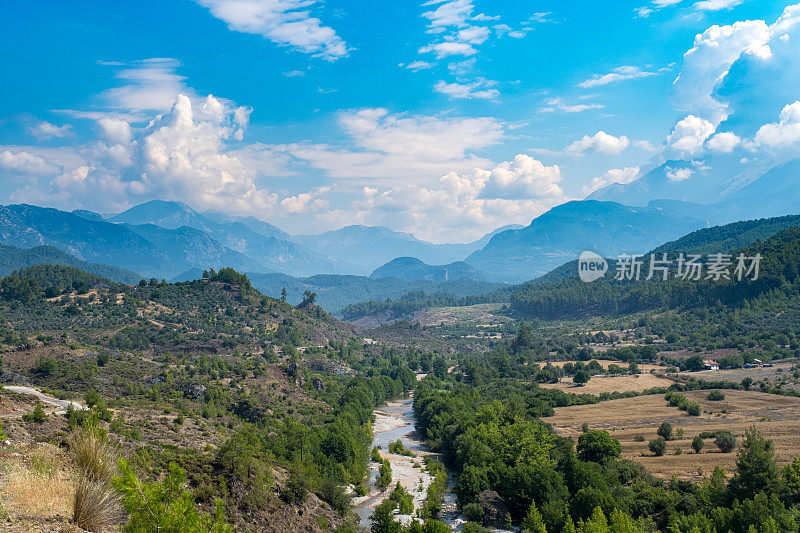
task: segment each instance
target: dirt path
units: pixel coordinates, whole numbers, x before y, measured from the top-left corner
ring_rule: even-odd
[[[87,407],[77,402],[69,400],[62,400],[45,394],[38,390],[31,387],[6,385],[4,389],[15,393],[35,396],[43,403],[57,407],[49,412],[51,414],[65,414],[69,405],[72,405],[75,410],[85,410]],[[0,418],[21,418],[24,414],[2,415]]]

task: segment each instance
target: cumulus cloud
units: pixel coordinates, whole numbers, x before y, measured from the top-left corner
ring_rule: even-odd
[[[603,75],[597,74],[586,80],[578,84],[579,87],[586,88],[591,88],[627,80],[647,77],[657,75],[657,73],[643,70],[636,66],[622,66],[615,69],[611,72]]]
[[[519,154],[514,159],[491,167],[464,172],[450,172],[444,175],[434,185],[419,185],[407,183],[386,188],[364,187],[361,198],[354,206],[355,211],[373,223],[389,224],[398,229],[410,232],[419,237],[436,241],[463,242],[472,240],[501,225],[511,222],[527,224],[533,218],[565,200],[559,184],[561,177],[559,166],[547,166],[525,154]]]
[[[586,135],[580,140],[574,142],[566,148],[566,152],[571,154],[580,156],[587,152],[591,152],[606,155],[620,155],[630,144],[630,139],[624,135],[616,137],[603,131],[599,131],[593,136]]]
[[[693,155],[701,150],[706,139],[712,135],[715,130],[715,126],[707,120],[693,115],[689,115],[678,122],[667,138],[667,143],[670,148],[683,155]]]
[[[739,136],[732,132],[721,132],[708,139],[707,146],[710,151],[716,153],[730,153],[742,142]]]
[[[782,110],[779,117],[779,122],[767,124],[763,125],[757,132],[755,136],[755,143],[759,146],[771,148],[778,148],[793,147],[800,148],[800,100],[785,106]]]
[[[184,84],[185,77],[177,74],[176,70],[180,65],[179,61],[169,58],[151,58],[126,64],[115,76],[124,83],[120,86],[107,90],[100,95],[101,101],[107,106],[114,110],[119,110],[132,113],[141,119],[150,111],[166,111],[170,109],[177,94],[194,95],[193,91]]]
[[[260,35],[281,46],[286,46],[298,51],[329,61],[334,61],[348,55],[348,49],[346,44],[331,27],[324,25],[320,19],[311,16],[309,8],[317,4],[317,0],[195,0],[201,5],[208,8],[213,16],[227,23],[229,28],[233,31]]]
[[[66,124],[59,126],[46,121],[41,121],[28,128],[28,132],[39,140],[45,140],[53,138],[63,138],[73,135],[72,126],[68,124]]]
[[[495,82],[482,79],[478,79],[477,81],[469,83],[460,83],[456,82],[450,83],[440,80],[434,87],[435,91],[453,98],[460,99],[480,99],[493,100],[499,98],[500,92],[495,88],[491,87]]]
[[[604,175],[592,178],[589,184],[582,187],[582,194],[585,196],[596,190],[606,187],[612,184],[627,184],[636,180],[640,174],[640,166],[629,167],[610,169]]]
[[[7,149],[0,152],[0,170],[7,172],[11,174],[37,176],[42,176],[53,175],[59,172],[60,168],[40,155],[35,154],[24,150],[12,151]]]
[[[694,170],[690,168],[681,168],[675,169],[668,166],[665,170],[665,175],[669,180],[677,182],[684,181],[690,178],[694,174]]]

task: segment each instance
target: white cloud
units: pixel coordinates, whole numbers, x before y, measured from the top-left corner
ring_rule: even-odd
[[[454,170],[459,172],[488,165],[488,161],[475,155],[474,151],[493,145],[503,137],[505,125],[492,118],[469,118],[390,114],[386,109],[378,108],[340,113],[339,122],[355,149],[319,144],[300,143],[276,147],[281,151],[308,162],[312,167],[324,170],[333,178],[369,178],[391,182],[398,179],[403,180],[423,181]]]
[[[330,61],[334,61],[348,55],[348,49],[346,44],[333,29],[323,24],[320,19],[311,16],[309,8],[317,4],[317,0],[195,0],[200,4],[208,8],[213,16],[226,22],[232,31],[260,35],[279,45],[288,47]]]
[[[287,197],[281,200],[280,205],[281,210],[286,214],[292,215],[295,214],[322,211],[328,209],[330,203],[322,197],[331,190],[329,187],[322,187],[308,192],[300,193],[296,195]]]
[[[744,54],[763,59],[769,58],[771,51],[767,44],[770,38],[770,27],[762,20],[737,21],[732,25],[720,26],[714,25],[695,37],[694,46],[684,54],[684,63],[681,71],[674,83],[674,103],[679,110],[688,111],[705,116],[716,124],[725,119],[728,113],[727,104],[714,97],[714,90],[728,72],[732,64]]]
[[[582,187],[582,194],[585,196],[596,190],[606,187],[612,184],[627,184],[636,180],[640,174],[640,166],[617,168],[608,170],[603,176],[594,177],[588,185]]]
[[[726,9],[730,9],[743,3],[745,0],[702,0],[694,4],[694,8],[701,11],[716,11]]]
[[[432,68],[433,65],[430,63],[425,61],[421,61],[417,60],[419,61],[414,61],[408,64],[405,68],[414,71],[426,70]]]
[[[642,78],[657,75],[657,73],[642,70],[636,66],[622,66],[615,68],[612,72],[602,75],[596,74],[589,79],[578,84],[579,87],[586,88],[590,88],[607,85],[613,83],[626,80]]]
[[[605,107],[601,104],[592,103],[588,104],[568,104],[564,102],[562,98],[557,97],[555,98],[550,98],[545,101],[546,105],[539,110],[540,112],[547,113],[559,112],[568,113],[578,113],[595,109],[602,109]]]
[[[103,138],[111,143],[124,145],[130,143],[133,135],[130,124],[125,119],[119,118],[102,117],[97,122]]]
[[[759,146],[773,148],[791,147],[800,143],[800,100],[785,106],[781,111],[778,123],[765,124],[758,130],[755,136],[755,143]]]
[[[663,8],[678,4],[682,2],[682,0],[653,0],[650,5],[637,8],[636,11],[638,17],[644,18],[648,17],[650,14]]]
[[[710,151],[717,153],[731,153],[741,142],[739,136],[732,132],[721,132],[708,139],[707,146]]]
[[[504,162],[489,170],[480,170],[476,171],[477,178],[483,181],[483,189],[480,194],[480,198],[491,199],[506,199],[513,200],[556,198],[564,196],[559,184],[562,179],[560,168],[556,165],[546,167],[542,162],[524,154],[518,154],[513,161]]]
[[[489,168],[462,172],[450,172],[441,177],[436,184],[424,185],[406,183],[386,188],[364,187],[361,200],[355,203],[353,207],[359,218],[378,224],[388,224],[397,229],[410,232],[419,237],[439,242],[463,242],[474,239],[499,226],[510,222],[527,224],[533,218],[565,200],[559,185],[561,178],[560,169],[556,166],[546,166],[525,154],[519,154],[514,159]]]
[[[630,145],[630,139],[624,135],[618,137],[608,134],[603,131],[599,131],[593,136],[586,135],[580,140],[572,143],[566,148],[566,152],[575,155],[579,156],[587,152],[599,153],[605,155],[619,155]]]
[[[430,27],[432,28],[453,26],[462,27],[466,25],[467,19],[471,18],[471,14],[474,8],[472,0],[441,0],[435,1],[424,2],[423,6],[438,5],[435,10],[427,11],[422,14],[422,17],[430,20]]]
[[[73,135],[72,126],[68,124],[58,126],[46,121],[42,121],[28,128],[28,132],[39,140],[44,140],[52,138],[61,138]]]
[[[673,150],[684,155],[693,155],[701,150],[706,139],[714,133],[716,127],[710,122],[702,118],[693,115],[689,115],[678,122],[673,130],[669,135],[667,139],[667,143]]]
[[[36,176],[45,176],[57,174],[60,170],[58,166],[52,163],[40,155],[23,150],[13,151],[7,149],[0,152],[0,170],[13,174]]]
[[[694,170],[690,168],[684,168],[674,169],[668,166],[665,170],[665,175],[669,180],[677,182],[684,181],[690,178],[694,174]]]
[[[117,78],[124,81],[124,85],[110,89],[101,94],[101,99],[112,109],[130,112],[143,118],[144,112],[169,110],[179,93],[193,96],[193,92],[185,85],[183,76],[178,75],[176,71],[180,64],[177,60],[166,58],[152,58],[132,63],[116,73]]]
[[[445,41],[424,46],[419,49],[419,54],[431,53],[435,53],[437,59],[457,55],[466,56],[476,55],[477,51],[471,44],[453,41]]]
[[[491,86],[495,83],[488,80],[479,79],[471,83],[448,83],[440,80],[434,87],[435,91],[457,99],[481,99],[494,100],[500,97],[499,91]]]

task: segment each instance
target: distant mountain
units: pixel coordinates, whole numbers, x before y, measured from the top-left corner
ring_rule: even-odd
[[[248,257],[259,266],[256,271],[275,271],[289,273],[295,275],[306,275],[320,273],[340,272],[348,270],[347,265],[310,251],[295,243],[290,236],[276,227],[251,217],[236,219],[217,214],[205,215],[180,202],[154,200],[134,207],[109,219],[113,222],[138,225],[149,224],[169,229],[184,227],[194,228],[211,236],[225,246]]]
[[[192,267],[213,268],[235,264],[240,268],[267,271],[266,267],[223,246],[207,234],[186,227],[170,230],[151,225],[139,225],[117,224],[102,220],[88,219],[73,213],[22,204],[0,207],[0,243],[23,248],[31,248],[44,245],[53,246],[81,260],[110,265],[137,272],[146,277],[169,278]]]
[[[446,264],[461,260],[471,253],[483,247],[499,231],[519,226],[508,226],[498,229],[476,241],[465,244],[438,244],[422,241],[407,233],[397,232],[381,226],[350,225],[343,228],[315,235],[302,235],[294,237],[296,241],[320,254],[329,255],[344,263],[349,263],[355,266],[354,272],[361,274],[368,274],[380,266],[393,259],[400,257],[415,257],[428,264]]]
[[[771,217],[800,212],[800,158],[773,168],[760,177],[734,192],[725,200],[717,206],[732,220],[754,217]]]
[[[131,230],[140,235],[161,249],[168,250],[174,268],[183,271],[197,265],[203,265],[217,268],[223,266],[228,266],[241,271],[254,271],[267,272],[268,270],[264,265],[242,254],[224,246],[207,233],[187,226],[182,226],[175,229],[167,229],[151,224],[142,224],[138,225],[127,225]]]
[[[138,273],[112,266],[87,262],[76,258],[52,246],[39,246],[29,249],[24,249],[13,246],[0,245],[0,276],[6,276],[27,267],[39,265],[59,265],[77,268],[85,272],[125,284],[136,284],[142,277]]]
[[[410,281],[426,280],[439,281],[467,280],[474,281],[485,281],[487,276],[463,261],[456,262],[445,265],[429,265],[413,257],[399,257],[389,262],[372,272],[369,278],[374,279],[394,278]]]
[[[708,225],[708,220],[675,214],[661,207],[631,207],[612,202],[588,201],[569,202],[556,207],[532,221],[530,225],[522,229],[504,231],[494,236],[484,248],[471,254],[465,261],[477,269],[490,275],[492,280],[508,282],[522,282],[540,276],[560,265],[574,259],[584,250],[591,250],[606,256],[615,256],[621,253],[641,253],[657,245]]]
[[[0,243],[23,248],[31,248],[44,245],[54,246],[80,259],[91,262],[108,264],[138,272],[145,276],[157,275],[167,273],[171,270],[172,261],[167,252],[125,226],[104,221],[89,220],[75,214],[53,209],[21,204],[0,207]]]

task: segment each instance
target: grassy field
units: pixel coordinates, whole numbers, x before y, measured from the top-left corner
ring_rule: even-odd
[[[717,465],[730,471],[734,466],[737,453],[720,453],[712,439],[707,439],[701,454],[692,453],[691,440],[703,431],[727,430],[735,434],[739,445],[746,430],[753,425],[774,442],[780,465],[800,455],[800,398],[786,397],[751,391],[724,390],[724,401],[711,401],[707,399],[708,391],[695,391],[683,393],[689,400],[700,404],[703,412],[700,416],[690,416],[676,407],[669,406],[662,395],[647,396],[608,401],[593,405],[556,408],[554,417],[546,419],[559,434],[577,438],[585,421],[590,428],[607,430],[622,443],[622,456],[642,463],[654,475],[667,479],[674,475],[683,479],[699,479],[699,470],[708,475]],[[684,437],[669,441],[665,456],[656,457],[648,449],[648,441],[656,437],[656,430],[663,421],[669,421],[677,431],[678,427],[684,430]],[[676,448],[680,448],[682,453],[676,454]]]
[[[571,377],[562,378],[558,383],[544,383],[539,385],[543,387],[559,389],[567,392],[579,394],[599,394],[605,392],[640,392],[650,388],[661,387],[668,387],[674,383],[673,381],[668,379],[649,374],[641,374],[637,375],[629,375],[613,377],[592,377],[588,383],[580,387],[575,385]]]
[[[637,363],[641,372],[650,372],[651,370],[662,371],[666,371],[668,367],[661,365],[645,363]],[[629,363],[616,360],[612,360],[596,359],[599,365],[606,369],[611,364],[616,364],[624,369],[628,369]],[[550,362],[551,365],[561,367],[568,363],[572,363],[574,364],[579,361],[573,360],[566,360],[562,361],[556,361]],[[587,363],[587,361],[583,361],[583,363]],[[543,365],[546,363],[540,363]]]

